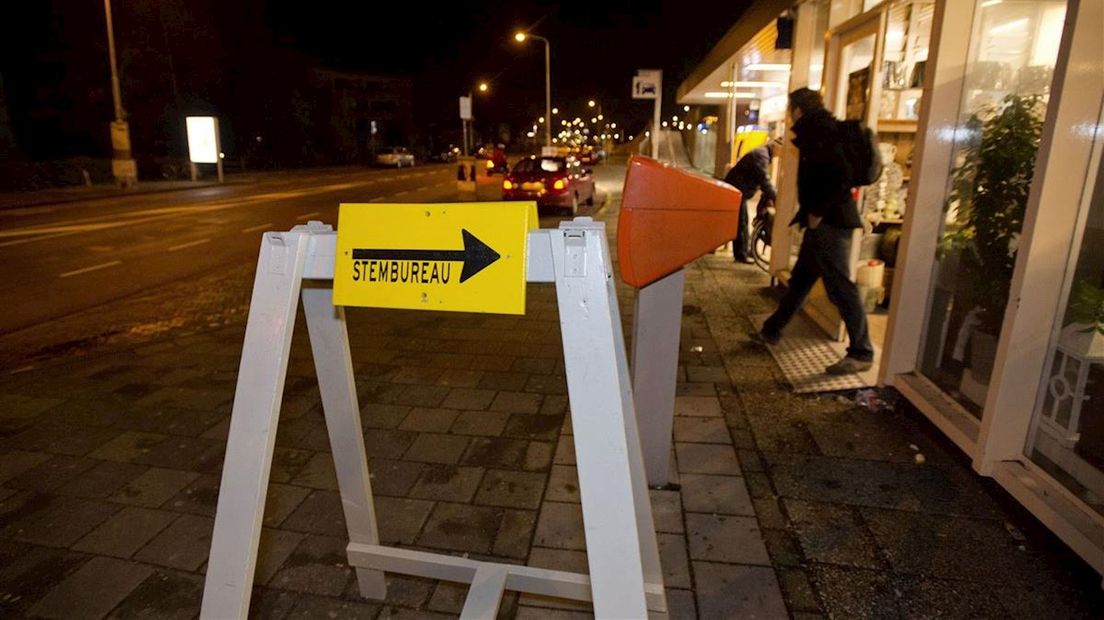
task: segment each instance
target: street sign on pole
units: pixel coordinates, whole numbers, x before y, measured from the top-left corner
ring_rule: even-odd
[[[652,159],[658,159],[658,149],[662,99],[662,70],[649,70],[639,69],[633,80],[633,99],[653,99],[655,103],[650,139]]]
[[[341,204],[334,281],[334,298],[337,305],[520,314],[525,312],[526,275],[524,262],[529,231],[537,227],[536,206],[533,202],[434,204]]]
[[[472,101],[471,97],[461,96],[459,100],[460,119],[465,120],[472,120]]]

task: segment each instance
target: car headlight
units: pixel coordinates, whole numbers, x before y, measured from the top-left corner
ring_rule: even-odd
[[[503,183],[503,189],[505,190],[509,190],[513,188],[513,183],[509,180],[504,180]]]

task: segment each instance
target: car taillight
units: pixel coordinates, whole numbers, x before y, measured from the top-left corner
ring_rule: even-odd
[[[508,179],[503,181],[503,189],[505,190],[509,190],[513,188],[513,183],[509,180]]]
[[[553,188],[556,190],[562,190],[566,188],[566,179],[556,179],[553,184]]]

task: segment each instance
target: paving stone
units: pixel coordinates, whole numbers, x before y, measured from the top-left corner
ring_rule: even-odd
[[[164,511],[135,507],[125,507],[84,537],[73,546],[74,550],[97,554],[126,558],[130,557],[177,518],[178,514]]]
[[[701,560],[770,566],[770,560],[763,542],[757,522],[751,517],[710,515],[693,513],[686,513],[687,536],[690,544],[690,557],[696,560]]]
[[[61,549],[54,549],[7,540],[0,540],[0,617],[16,618],[25,616],[30,607],[87,561],[88,556]]]
[[[490,410],[501,411],[512,413],[529,414],[536,414],[540,412],[543,395],[523,392],[499,391],[490,406]]]
[[[811,582],[806,572],[800,569],[792,568],[788,569],[776,569],[776,573],[788,608],[792,610],[798,610],[816,612],[820,612],[820,606]]]
[[[208,560],[214,521],[210,518],[191,515],[183,515],[171,524],[133,556],[137,560],[186,571],[194,572]]]
[[[440,502],[438,503],[418,540],[419,545],[456,551],[485,554],[491,551],[502,514],[501,509]]]
[[[581,550],[586,549],[581,507],[577,504],[550,502],[544,502],[541,507],[538,519],[537,529],[533,544],[537,546],[558,549]]]
[[[143,465],[106,461],[102,461],[59,487],[54,491],[59,494],[78,497],[104,499],[109,497],[150,468]]]
[[[273,460],[270,472],[270,481],[281,483],[291,482],[302,470],[316,453],[312,451],[277,446],[274,451]]]
[[[275,529],[266,527],[262,529],[258,550],[258,554],[254,578],[254,584],[261,585],[267,584],[306,536],[301,533]]]
[[[576,463],[574,442],[569,439],[561,439],[557,443],[553,462],[558,465],[570,465],[574,466]]]
[[[281,524],[281,528],[295,531],[332,536],[348,536],[340,496],[336,491],[317,490],[311,492]],[[385,498],[375,498],[378,512],[379,501]],[[382,515],[377,514],[377,518],[382,522]]]
[[[442,371],[438,369],[419,366],[405,366],[390,374],[387,378],[388,381],[399,384],[411,384],[432,385],[436,382]]]
[[[188,620],[195,616],[202,597],[204,583],[202,577],[173,571],[157,570],[136,587],[125,600],[116,607],[109,617],[113,619]]]
[[[760,449],[764,451],[814,455],[819,454],[819,448],[808,431],[806,420],[793,420],[775,417],[770,415],[764,416],[753,415],[748,418],[751,431],[754,438],[754,445],[739,446],[744,449]]]
[[[577,469],[573,466],[561,465],[553,465],[551,471],[545,496],[545,500],[557,502],[580,503]]]
[[[488,470],[479,489],[475,499],[476,503],[485,505],[531,509],[535,510],[540,506],[546,478],[543,474],[500,470]]]
[[[675,448],[677,456],[679,474],[706,474],[739,476],[741,471],[732,446],[709,444],[683,443],[676,443]]]
[[[484,372],[478,387],[485,389],[495,390],[520,391],[527,385],[529,378],[528,374],[513,372],[492,372]]]
[[[721,417],[723,416],[719,401],[716,396],[676,396],[675,411],[675,416],[704,417]]]
[[[410,492],[410,497],[424,499],[468,503],[474,497],[483,477],[483,468],[459,467],[448,465],[426,465],[423,469],[421,476]]]
[[[167,435],[156,433],[141,433],[128,430],[94,450],[88,455],[92,458],[123,462],[136,462],[141,457],[148,453],[151,448],[158,445],[168,439]]]
[[[448,614],[437,613],[426,610],[414,610],[385,606],[377,616],[377,620],[454,620],[456,616]]]
[[[427,579],[387,573],[385,577],[387,585],[387,597],[386,602],[393,605],[415,608],[420,608],[425,606],[437,583],[446,583]],[[351,585],[351,590],[345,595],[359,596],[355,578]]]
[[[457,388],[473,388],[478,386],[483,374],[482,371],[459,369],[449,369],[444,371],[437,381],[437,384]]]
[[[535,441],[531,441],[527,444],[522,467],[525,471],[536,472],[548,472],[551,466],[554,453],[553,443],[549,442]]]
[[[426,465],[421,463],[386,459],[370,459],[369,469],[373,495],[396,496],[406,496],[418,479]]]
[[[528,446],[526,441],[506,438],[476,438],[471,440],[470,444],[461,461],[463,465],[505,469],[521,469],[524,463]]]
[[[1032,553],[1021,552],[1000,522],[928,515],[903,511],[863,509],[862,515],[895,572],[1005,585],[1033,583],[1037,579],[1039,558]]]
[[[533,546],[526,565],[533,567],[582,574],[589,574],[589,569],[587,555],[585,551],[546,548]],[[538,610],[553,613],[557,611],[578,612],[586,613],[593,617],[592,607],[590,603],[534,595],[524,594],[519,597],[519,604],[528,606],[530,610],[528,617],[541,617],[533,615]]]
[[[441,406],[447,408],[465,410],[480,410],[487,409],[494,399],[496,394],[494,390],[463,388],[453,388],[448,394]]]
[[[539,413],[542,415],[551,415],[558,416],[566,413],[568,406],[568,397],[565,395],[547,395],[543,401]]]
[[[179,407],[154,407],[131,409],[116,420],[115,427],[123,430],[197,437],[226,416],[221,410],[191,410]]]
[[[693,592],[689,590],[679,589],[675,589],[668,587],[666,593],[668,608],[668,618],[671,620],[698,620],[698,616]]]
[[[419,385],[409,385],[402,388],[395,397],[394,404],[407,405],[414,407],[435,407],[448,406],[442,404],[450,392],[450,388],[443,386]],[[461,407],[450,407],[453,408],[463,408]]]
[[[657,536],[664,578],[664,586],[674,588],[692,588],[689,567],[686,540],[683,535],[671,534],[658,534]]]
[[[900,592],[896,590],[890,574],[862,569],[824,565],[814,565],[812,569],[814,586],[824,604],[825,611],[830,618],[846,618],[905,617],[900,605]]]
[[[542,374],[537,374],[529,377],[524,387],[524,391],[534,393],[548,395],[564,395],[568,392],[565,380],[563,376],[550,374],[546,375]]]
[[[427,606],[429,610],[451,614],[459,616],[465,604],[469,589],[466,584],[462,584],[442,581],[437,583]]]
[[[403,457],[404,460],[430,463],[451,464],[458,464],[468,445],[469,441],[467,437],[433,433],[420,433]]]
[[[11,488],[29,490],[42,493],[48,493],[79,476],[83,473],[96,466],[98,462],[92,459],[63,455],[56,455],[38,465],[31,468],[20,475],[13,477],[6,481],[4,485]]]
[[[883,565],[874,542],[860,517],[850,507],[788,499],[783,502],[806,557],[815,562],[845,565],[862,568],[881,569]]]
[[[220,473],[225,449],[225,443],[207,439],[175,436],[149,448],[135,458],[134,462],[170,469],[186,467],[195,472],[210,473]]]
[[[221,478],[215,475],[208,474],[200,476],[183,490],[164,504],[166,509],[205,516],[214,516],[217,504],[217,499]]]
[[[783,529],[789,527],[788,519],[782,511],[778,499],[774,497],[752,499],[755,513],[762,527],[769,529]]]
[[[401,459],[419,435],[417,433],[393,430],[366,429],[364,433],[365,437],[365,447],[367,455],[372,458]]]
[[[382,497],[374,498],[381,543],[385,545],[391,545],[398,544],[409,545],[414,543],[427,520],[434,506],[433,502],[419,500]]]
[[[460,413],[455,420],[451,428],[451,433],[463,435],[492,436],[496,437],[501,435],[511,414],[503,412],[477,411],[466,411]]]
[[[744,481],[748,488],[749,493],[753,499],[773,498],[777,496],[772,485],[772,479],[768,475],[761,473],[748,471],[744,473]]]
[[[680,477],[682,500],[685,511],[724,514],[754,516],[755,511],[742,478],[734,476],[711,476],[695,474],[684,474]]]
[[[730,380],[724,366],[686,366],[686,370],[687,380],[691,382],[728,384]]]
[[[314,453],[291,482],[296,485],[318,489],[337,490],[338,484],[332,455],[328,453]]]
[[[556,368],[556,364],[555,360],[546,358],[534,358],[520,357],[515,360],[512,366],[513,371],[534,374],[552,374]]]
[[[492,551],[495,556],[519,559],[524,559],[528,556],[537,520],[537,512],[524,510],[504,510]]]
[[[702,618],[755,618],[767,620],[780,620],[789,618],[775,573],[768,567],[719,564],[706,562],[693,562],[696,589],[697,609]],[[870,616],[845,616],[850,617],[874,617]]]
[[[4,484],[8,481],[33,468],[51,459],[51,455],[39,452],[31,452],[20,450],[2,450],[0,454],[0,484]]]
[[[19,507],[4,517],[4,522],[9,524],[0,531],[0,536],[46,546],[68,547],[105,521],[121,507],[105,502],[58,496],[30,495]]]
[[[407,406],[379,404],[373,404],[362,407],[361,412],[361,419],[365,428],[386,429],[394,429],[400,424],[412,408]]]
[[[296,486],[274,483],[270,483],[268,489],[265,503],[263,523],[267,526],[274,527],[279,526],[298,506],[310,493],[310,489]]]
[[[150,468],[113,494],[109,499],[116,502],[133,505],[154,508],[159,507],[170,500],[198,478],[200,474],[170,469]]]
[[[516,617],[516,620],[587,620],[594,617],[594,612],[557,609],[519,604]],[[522,600],[540,600],[533,597],[529,597],[523,596]]]
[[[677,491],[649,489],[653,518],[657,532],[676,533],[680,534],[684,532],[682,505],[680,493]]]
[[[104,616],[124,599],[153,572],[151,568],[143,565],[104,557],[94,557],[53,589],[29,611],[32,615],[49,618],[99,618]]]
[[[347,540],[343,538],[313,535],[308,535],[298,545],[268,583],[270,587],[299,592],[332,596],[337,596],[344,592],[350,579],[354,579],[354,570],[347,565],[346,548]]]
[[[457,410],[446,409],[424,408],[418,407],[412,409],[400,425],[398,429],[407,431],[441,433],[447,433],[453,422],[459,414]]]
[[[779,529],[763,529],[762,534],[772,562],[776,567],[793,567],[802,566],[806,560],[795,537],[789,530]]]
[[[743,472],[765,473],[766,470],[765,465],[757,450],[744,449],[746,450],[737,450],[738,460]]]
[[[512,414],[509,419],[503,432],[503,436],[523,439],[553,441],[559,435],[561,425],[560,420],[553,416],[546,416],[527,414]]]
[[[676,442],[730,444],[732,440],[723,419],[717,418],[675,417],[673,428],[674,438]]]

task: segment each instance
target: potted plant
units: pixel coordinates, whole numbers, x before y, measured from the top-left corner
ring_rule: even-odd
[[[1012,95],[972,116],[966,126],[979,137],[962,152],[961,163],[953,172],[952,188],[944,210],[956,209],[955,225],[950,225],[942,241],[941,252],[958,251],[969,286],[962,301],[967,308],[972,308],[976,324],[969,339],[970,357],[969,366],[978,382],[987,384],[992,370],[998,336],[1008,299],[1018,243],[1034,173],[1035,159],[1042,131],[1045,103],[1040,95]]]

